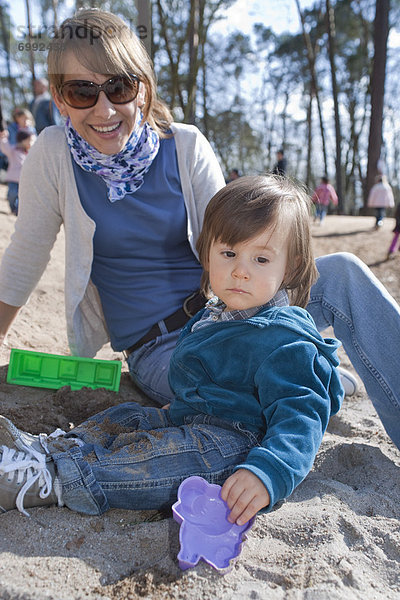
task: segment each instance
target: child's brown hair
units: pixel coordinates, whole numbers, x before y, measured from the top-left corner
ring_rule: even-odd
[[[251,239],[269,227],[280,227],[287,228],[288,244],[287,274],[281,287],[288,290],[291,304],[304,307],[308,304],[311,287],[318,277],[313,254],[310,226],[310,199],[303,186],[287,178],[271,175],[247,176],[234,180],[214,195],[207,207],[202,230],[196,245],[204,271],[201,284],[204,293],[209,294],[210,288],[207,267],[210,249],[214,241],[220,241],[233,247],[235,244]]]

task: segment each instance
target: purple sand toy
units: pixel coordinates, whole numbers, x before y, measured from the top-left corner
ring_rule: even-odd
[[[180,551],[178,555],[179,566],[183,570],[196,566],[200,559],[202,559],[216,569],[223,569],[229,566],[230,560],[238,556],[246,538],[245,534],[252,526],[254,519],[241,526],[229,522],[227,518],[230,512],[228,506],[220,497],[221,486],[209,483],[201,477],[193,476],[183,480],[178,490],[178,501],[172,506],[173,516],[180,525]]]

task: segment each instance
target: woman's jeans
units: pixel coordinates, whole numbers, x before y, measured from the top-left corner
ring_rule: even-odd
[[[395,349],[400,343],[400,309],[398,305],[368,267],[354,255],[347,253],[337,253],[317,258],[316,263],[321,276],[312,288],[310,300],[307,309],[313,317],[320,332],[332,325],[336,337],[340,340],[354,367],[363,381],[369,396],[388,434],[400,449],[400,365]],[[128,362],[131,376],[140,388],[153,399],[163,405],[171,400],[172,393],[168,383],[168,370],[170,358],[180,332],[176,331],[162,336],[142,347],[128,357]]]
[[[187,418],[186,424],[176,427],[170,420],[168,411],[159,408],[143,407],[135,403],[126,403],[111,408],[92,417],[64,437],[48,440],[48,448],[57,468],[57,473],[62,485],[62,500],[68,508],[87,514],[101,514],[110,508],[137,509],[160,509],[168,507],[176,500],[178,486],[186,478],[195,474],[221,486],[237,464],[244,460],[251,448],[260,444],[261,439],[251,432],[243,430],[239,424],[231,424],[214,417],[202,415]]]

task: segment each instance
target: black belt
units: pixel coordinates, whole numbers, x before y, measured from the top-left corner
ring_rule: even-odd
[[[183,327],[190,318],[202,308],[203,308],[207,300],[201,292],[198,290],[186,298],[182,307],[175,312],[164,319],[163,322],[168,332],[171,332]],[[133,345],[124,351],[127,357],[138,348],[159,336],[163,334],[157,322],[148,332]]]

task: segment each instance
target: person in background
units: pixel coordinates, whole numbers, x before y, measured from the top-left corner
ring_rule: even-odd
[[[19,212],[11,242],[3,254],[0,269],[0,339],[1,343],[21,307],[25,304],[46,267],[60,227],[64,227],[66,240],[64,293],[67,333],[70,350],[73,355],[92,357],[109,341],[115,351],[124,353],[132,380],[146,395],[163,407],[174,397],[168,378],[170,359],[184,324],[205,304],[200,288],[201,270],[196,247],[207,203],[225,184],[220,165],[208,141],[195,126],[173,122],[170,112],[157,93],[152,63],[134,32],[119,17],[98,9],[84,9],[65,21],[52,41],[47,61],[52,93],[66,122],[64,127],[47,127],[38,137],[23,166],[19,192]],[[316,258],[319,277],[312,287],[307,309],[321,332],[331,326],[360,377],[389,435],[400,447],[400,379],[398,366],[387,338],[400,345],[400,307],[366,265],[351,253],[336,253]],[[109,36],[109,31],[119,31],[119,36]]]
[[[48,81],[44,78],[34,79],[34,98],[31,104],[31,109],[36,125],[37,135],[45,128],[52,125],[61,125],[61,118],[58,110],[49,92],[49,86]]]
[[[237,168],[233,168],[230,172],[226,181],[226,183],[229,183],[237,179],[241,176],[239,171]]]
[[[278,149],[276,157],[277,157],[277,161],[273,168],[272,173],[277,175],[284,176],[285,176],[287,168],[287,161],[284,155],[284,150],[282,149]]]
[[[8,157],[8,166],[6,174],[6,179],[8,186],[7,198],[10,208],[12,214],[18,215],[18,203],[19,183],[22,166],[30,149],[36,138],[35,134],[30,129],[20,129],[16,135],[16,145],[11,145],[9,141],[9,134],[7,130],[0,131],[0,150]]]
[[[400,234],[400,203],[398,203],[396,208],[395,215],[395,226],[393,230],[394,235],[388,251],[387,258],[388,259],[392,258],[397,249],[399,249],[400,251],[400,246],[398,246],[398,242]]]
[[[14,109],[12,114],[13,120],[8,126],[9,137],[8,140],[11,145],[15,145],[17,142],[17,135],[18,131],[23,130],[29,130],[32,134],[36,134],[35,124],[33,115],[29,110],[25,108],[18,107]]]
[[[378,174],[375,179],[376,183],[372,187],[368,195],[367,206],[375,209],[376,220],[375,227],[377,230],[383,225],[383,221],[386,215],[386,209],[389,208],[394,207],[394,198],[392,189],[387,180],[386,176],[383,174]]]
[[[57,503],[87,514],[101,514],[110,508],[139,509],[163,509],[174,503],[179,485],[185,478],[195,475],[222,486],[221,495],[229,507],[229,520],[240,525],[247,523],[261,509],[272,510],[276,503],[289,496],[310,471],[331,415],[337,413],[344,397],[338,371],[337,340],[322,338],[305,308],[309,299],[310,289],[317,275],[312,249],[309,214],[310,202],[304,190],[288,180],[270,175],[237,179],[218,192],[208,205],[197,247],[203,269],[203,291],[210,299],[206,306],[185,325],[171,358],[169,376],[173,397],[169,407],[163,410],[130,402],[108,409],[54,440],[21,432],[6,418],[0,419],[0,509],[6,510]]]
[[[319,185],[315,190],[312,199],[315,205],[315,214],[314,221],[319,220],[319,224],[322,225],[324,219],[327,213],[331,201],[333,205],[337,206],[338,202],[338,198],[335,190],[333,186],[331,185],[327,176],[323,176]]]

